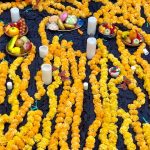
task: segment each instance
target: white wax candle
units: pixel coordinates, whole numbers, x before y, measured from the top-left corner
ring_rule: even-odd
[[[148,55],[149,53],[149,51],[145,48],[144,47],[143,51],[145,55]]]
[[[84,90],[88,90],[88,83],[86,82],[84,82],[83,87],[84,85]]]
[[[97,21],[98,20],[94,17],[90,17],[89,16],[88,21],[87,34],[89,35],[93,35],[94,36],[96,31]]]
[[[7,89],[11,90],[12,88],[12,82],[7,82]]]
[[[96,39],[97,38],[91,37],[87,39],[87,45],[86,52],[88,60],[89,59],[93,59],[91,58],[95,55],[96,51],[96,42],[97,44]]]
[[[20,17],[19,9],[15,7],[10,9],[11,17],[12,22],[16,22],[19,21]]]
[[[45,83],[43,84],[49,85],[52,81],[52,66],[49,64],[44,64],[41,66],[42,74],[42,81]]]
[[[43,45],[39,47],[39,54],[41,58],[44,58],[48,53],[48,47],[45,45]]]

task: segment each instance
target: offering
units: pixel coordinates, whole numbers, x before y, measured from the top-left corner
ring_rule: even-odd
[[[129,30],[131,31],[126,31],[122,33],[122,40],[125,45],[132,46],[139,46],[143,41],[144,43],[144,38],[143,37],[140,33],[135,30]]]
[[[112,38],[116,36],[117,31],[117,27],[115,25],[107,23],[104,23],[100,25],[99,28],[99,32],[104,36],[108,38]]]
[[[112,66],[109,70],[109,72],[110,76],[115,78],[119,76],[120,72],[120,68],[119,68],[115,66],[113,68]]]
[[[20,38],[17,38],[20,36],[16,35],[13,37],[12,38],[7,45],[6,48],[7,53],[13,56],[23,56],[27,55],[30,51],[32,47],[32,44],[29,39],[25,36],[24,36]]]
[[[19,19],[19,21],[14,23],[10,23],[5,26],[4,29],[6,35],[10,37],[12,37],[16,35],[22,36],[26,35],[28,31],[28,27],[27,26],[24,18],[20,18],[22,19]]]
[[[54,15],[49,18],[49,21],[47,25],[47,29],[51,30],[52,31],[71,31],[76,29],[80,29],[78,28],[82,27],[83,24],[83,20],[78,18],[74,15],[70,15],[66,12],[63,12],[60,16]]]

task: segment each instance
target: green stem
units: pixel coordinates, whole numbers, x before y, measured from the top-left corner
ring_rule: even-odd
[[[148,121],[143,117],[142,117],[145,123],[148,123]]]

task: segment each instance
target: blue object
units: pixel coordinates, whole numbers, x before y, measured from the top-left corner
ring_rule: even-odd
[[[77,22],[76,26],[80,28],[81,27],[82,27],[84,23],[83,19],[78,19]]]

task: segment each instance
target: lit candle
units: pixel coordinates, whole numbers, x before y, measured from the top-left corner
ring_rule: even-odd
[[[90,35],[94,36],[96,31],[97,21],[98,20],[94,17],[90,17],[89,16],[88,21],[87,34]]]
[[[20,18],[20,16],[19,9],[15,7],[10,9],[11,17],[12,22],[17,22]]]
[[[12,82],[7,82],[7,89],[11,90],[12,88]]]
[[[89,59],[93,59],[91,58],[95,55],[96,51],[96,38],[92,37],[91,37],[87,39],[87,45],[86,52],[88,60]]]
[[[52,81],[52,66],[49,64],[44,64],[41,66],[42,74],[42,81],[45,83],[43,84],[49,85]]]
[[[48,53],[48,46],[44,45],[43,45],[39,47],[39,54],[41,58],[44,58]]]

